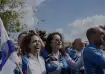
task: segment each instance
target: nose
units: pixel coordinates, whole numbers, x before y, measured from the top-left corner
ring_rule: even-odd
[[[61,44],[63,42],[60,40],[58,40],[58,43]]]
[[[41,43],[38,41],[35,43],[38,45]]]

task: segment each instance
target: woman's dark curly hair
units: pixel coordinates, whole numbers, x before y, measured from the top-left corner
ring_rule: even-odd
[[[23,48],[23,44],[24,46],[23,42],[26,35],[27,35],[27,31],[23,31],[25,32],[21,32],[18,37],[18,44],[19,42],[19,38],[23,35],[25,35],[22,41],[21,40],[21,45],[18,46],[21,48],[21,55],[24,55],[25,53],[24,54],[25,50]]]
[[[50,55],[52,52],[51,42],[53,39],[54,35],[59,35],[62,41],[62,43],[64,46],[63,41],[63,36],[58,32],[52,32],[54,33],[50,33],[47,38],[45,48]]]
[[[33,30],[30,30],[27,34],[25,38],[24,39],[22,47],[22,49],[25,51],[21,53],[25,53],[22,55],[28,55],[30,52],[29,44],[30,44],[32,36],[36,35],[37,36],[39,37],[37,33]]]

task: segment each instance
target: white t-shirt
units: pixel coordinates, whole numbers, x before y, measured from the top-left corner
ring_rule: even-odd
[[[44,59],[40,56],[38,56],[38,59],[34,56],[31,54],[28,55],[30,56],[28,60],[28,65],[27,74],[46,74],[46,71]]]

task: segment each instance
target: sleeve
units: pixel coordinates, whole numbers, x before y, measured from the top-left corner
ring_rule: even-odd
[[[88,48],[86,51],[86,53],[84,53],[84,57],[91,61],[93,63],[94,63],[102,68],[104,68],[105,70],[105,56],[100,53],[99,51],[94,48]],[[88,56],[88,54],[89,54],[89,55]]]
[[[47,72],[52,72],[56,70],[58,70],[56,69],[60,66],[58,64],[53,61],[51,57],[48,57],[45,61],[46,68]]]
[[[65,57],[67,61],[70,68],[75,69],[80,69],[83,65],[82,55],[77,61],[76,63],[73,59],[72,61],[72,59],[67,53]]]

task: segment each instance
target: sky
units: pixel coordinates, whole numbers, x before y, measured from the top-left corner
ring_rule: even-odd
[[[34,10],[35,10],[37,6],[37,11],[34,13],[37,18],[39,23],[37,24],[39,25],[34,25],[33,27],[31,26],[33,28],[38,28],[42,30],[45,30],[49,32],[53,32],[57,31],[61,33],[62,33],[62,36],[63,34],[65,40],[69,40],[71,41],[75,39],[76,38],[81,38],[85,40],[86,40],[85,34],[87,29],[91,27],[102,25],[105,25],[105,0],[35,0],[37,1],[33,0],[29,0],[31,1],[27,2],[29,6],[32,6]],[[29,24],[31,23],[32,25],[32,21],[31,20],[28,21],[31,21]]]

